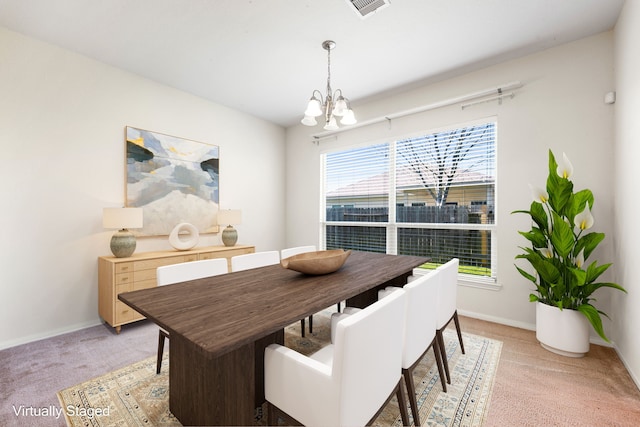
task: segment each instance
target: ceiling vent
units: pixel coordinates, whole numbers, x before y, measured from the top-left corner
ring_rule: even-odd
[[[379,10],[384,8],[390,5],[390,0],[346,0],[353,8],[355,12],[360,18],[364,19],[372,15]]]

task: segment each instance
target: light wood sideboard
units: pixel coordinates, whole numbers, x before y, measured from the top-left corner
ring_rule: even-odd
[[[121,325],[144,319],[144,317],[125,304],[118,300],[118,295],[124,292],[155,287],[157,286],[156,275],[156,269],[161,266],[192,261],[216,258],[227,258],[229,270],[231,272],[230,258],[237,255],[252,253],[256,250],[254,246],[235,245],[230,247],[222,246],[202,247],[184,251],[168,251],[137,253],[130,257],[122,258],[117,258],[113,256],[103,256],[98,258],[99,299],[98,303],[99,315],[106,323],[115,328],[118,334],[121,329]]]

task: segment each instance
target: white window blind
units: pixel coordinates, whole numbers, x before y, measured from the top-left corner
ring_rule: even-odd
[[[460,272],[478,278],[495,279],[495,246],[496,122],[490,122],[454,128],[390,142],[325,154],[324,163],[325,244],[327,249],[339,248],[425,256],[432,258],[432,266],[441,264],[454,257],[460,258]]]

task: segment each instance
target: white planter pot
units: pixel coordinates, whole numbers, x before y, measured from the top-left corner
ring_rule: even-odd
[[[583,357],[589,350],[589,338],[591,326],[589,322],[584,315],[576,310],[565,309],[561,310],[556,307],[537,302],[536,305],[536,337],[543,347],[552,352],[562,355],[572,357]]]

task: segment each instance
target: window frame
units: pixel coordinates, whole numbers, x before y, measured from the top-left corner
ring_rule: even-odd
[[[332,226],[365,227],[378,227],[386,229],[386,253],[396,255],[398,251],[397,242],[398,230],[402,228],[470,230],[488,231],[490,236],[490,249],[491,268],[490,276],[483,276],[459,273],[458,278],[459,284],[472,287],[494,290],[499,290],[497,273],[498,261],[497,253],[498,241],[498,219],[497,215],[498,197],[498,119],[494,116],[468,122],[455,124],[441,128],[424,130],[408,136],[392,137],[386,139],[349,146],[334,147],[328,150],[323,150],[320,154],[321,167],[320,192],[320,238],[321,246],[326,249],[327,227]],[[458,223],[438,223],[396,222],[396,216],[397,191],[396,184],[396,164],[397,142],[409,138],[427,135],[480,125],[487,123],[494,123],[495,178],[493,184],[494,219],[492,224]],[[327,221],[327,194],[325,186],[327,175],[327,156],[332,153],[353,150],[368,146],[379,145],[384,143],[389,144],[389,163],[388,198],[387,202],[388,218],[387,222],[349,221]],[[415,268],[414,274],[425,274],[431,270],[423,268]]]

